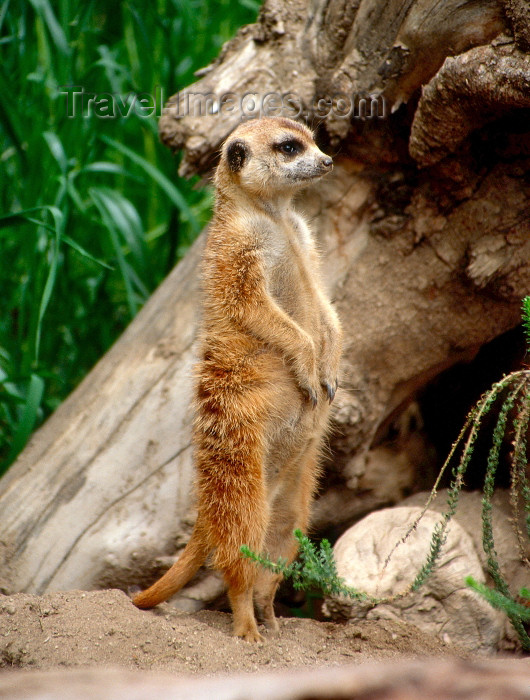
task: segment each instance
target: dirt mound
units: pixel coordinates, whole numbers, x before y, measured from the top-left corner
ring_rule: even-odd
[[[280,618],[280,633],[259,645],[249,644],[231,636],[231,620],[228,614],[210,611],[188,614],[177,611],[166,603],[151,611],[139,611],[122,591],[114,590],[93,592],[73,591],[54,593],[41,596],[22,594],[0,597],[0,666],[47,669],[59,667],[117,666],[132,669],[161,670],[191,674],[214,674],[231,671],[250,671],[323,665],[332,666],[408,656],[466,656],[463,652],[423,633],[413,626],[401,622],[377,621],[342,624],[295,618]]]

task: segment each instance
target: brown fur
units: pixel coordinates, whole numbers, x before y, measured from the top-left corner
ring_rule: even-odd
[[[307,530],[311,500],[317,484],[319,453],[328,422],[329,409],[337,384],[341,334],[338,320],[320,285],[318,256],[305,221],[291,208],[291,198],[302,186],[331,170],[331,160],[315,146],[311,132],[304,126],[283,118],[269,118],[242,123],[226,141],[216,175],[217,198],[203,261],[204,302],[201,339],[201,357],[197,370],[195,435],[199,516],[192,537],[180,558],[159,581],[133,599],[136,606],[149,609],[179,590],[193,575],[211,552],[214,566],[224,574],[234,617],[234,633],[250,641],[261,640],[254,615],[254,602],[268,628],[278,629],[272,605],[280,577],[259,569],[239,553],[243,543],[255,551],[290,560],[297,554],[293,529]],[[286,142],[298,141],[297,154],[284,152]]]

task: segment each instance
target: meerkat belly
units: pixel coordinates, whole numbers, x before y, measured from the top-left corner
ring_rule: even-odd
[[[306,401],[299,394],[291,396],[291,402],[283,400],[273,419],[268,421],[265,439],[265,446],[263,464],[266,483],[267,500],[271,508],[277,500],[289,499],[303,475],[306,464],[308,445],[320,443],[327,426],[329,413],[329,405],[327,401],[321,401],[315,409],[307,405]],[[278,393],[278,399],[285,399],[285,393],[281,398]]]
[[[312,336],[316,342],[320,334],[320,318],[318,301],[315,297],[314,288],[311,281],[311,276],[315,273],[305,261],[287,257],[283,260],[279,260],[270,272],[270,290],[273,297],[281,308],[301,327]]]

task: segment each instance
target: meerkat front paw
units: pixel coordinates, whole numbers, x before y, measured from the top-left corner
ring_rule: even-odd
[[[299,383],[300,388],[305,396],[307,400],[311,402],[313,408],[317,407],[318,399],[317,394],[313,388],[308,384]]]
[[[315,347],[311,338],[307,336],[303,348],[294,362],[294,370],[299,387],[308,400],[311,402],[314,409],[318,403],[319,383],[316,361]]]
[[[341,334],[339,329],[329,325],[327,336],[323,344],[323,350],[321,359],[320,380],[321,385],[326,392],[329,403],[332,403],[338,387],[338,378],[341,353]]]

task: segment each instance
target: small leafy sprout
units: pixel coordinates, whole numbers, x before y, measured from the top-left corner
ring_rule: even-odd
[[[299,544],[299,559],[289,564],[282,558],[274,562],[267,556],[254,553],[248,546],[242,545],[241,550],[242,554],[271,572],[279,574],[292,581],[294,588],[301,590],[319,590],[328,595],[340,595],[375,605],[379,601],[366,594],[346,585],[343,579],[338,576],[331,546],[328,540],[322,540],[318,549],[302,531],[298,529],[293,533]]]
[[[526,296],[522,302],[522,312],[523,328],[525,335],[528,348],[528,352],[530,352],[530,296]]]

